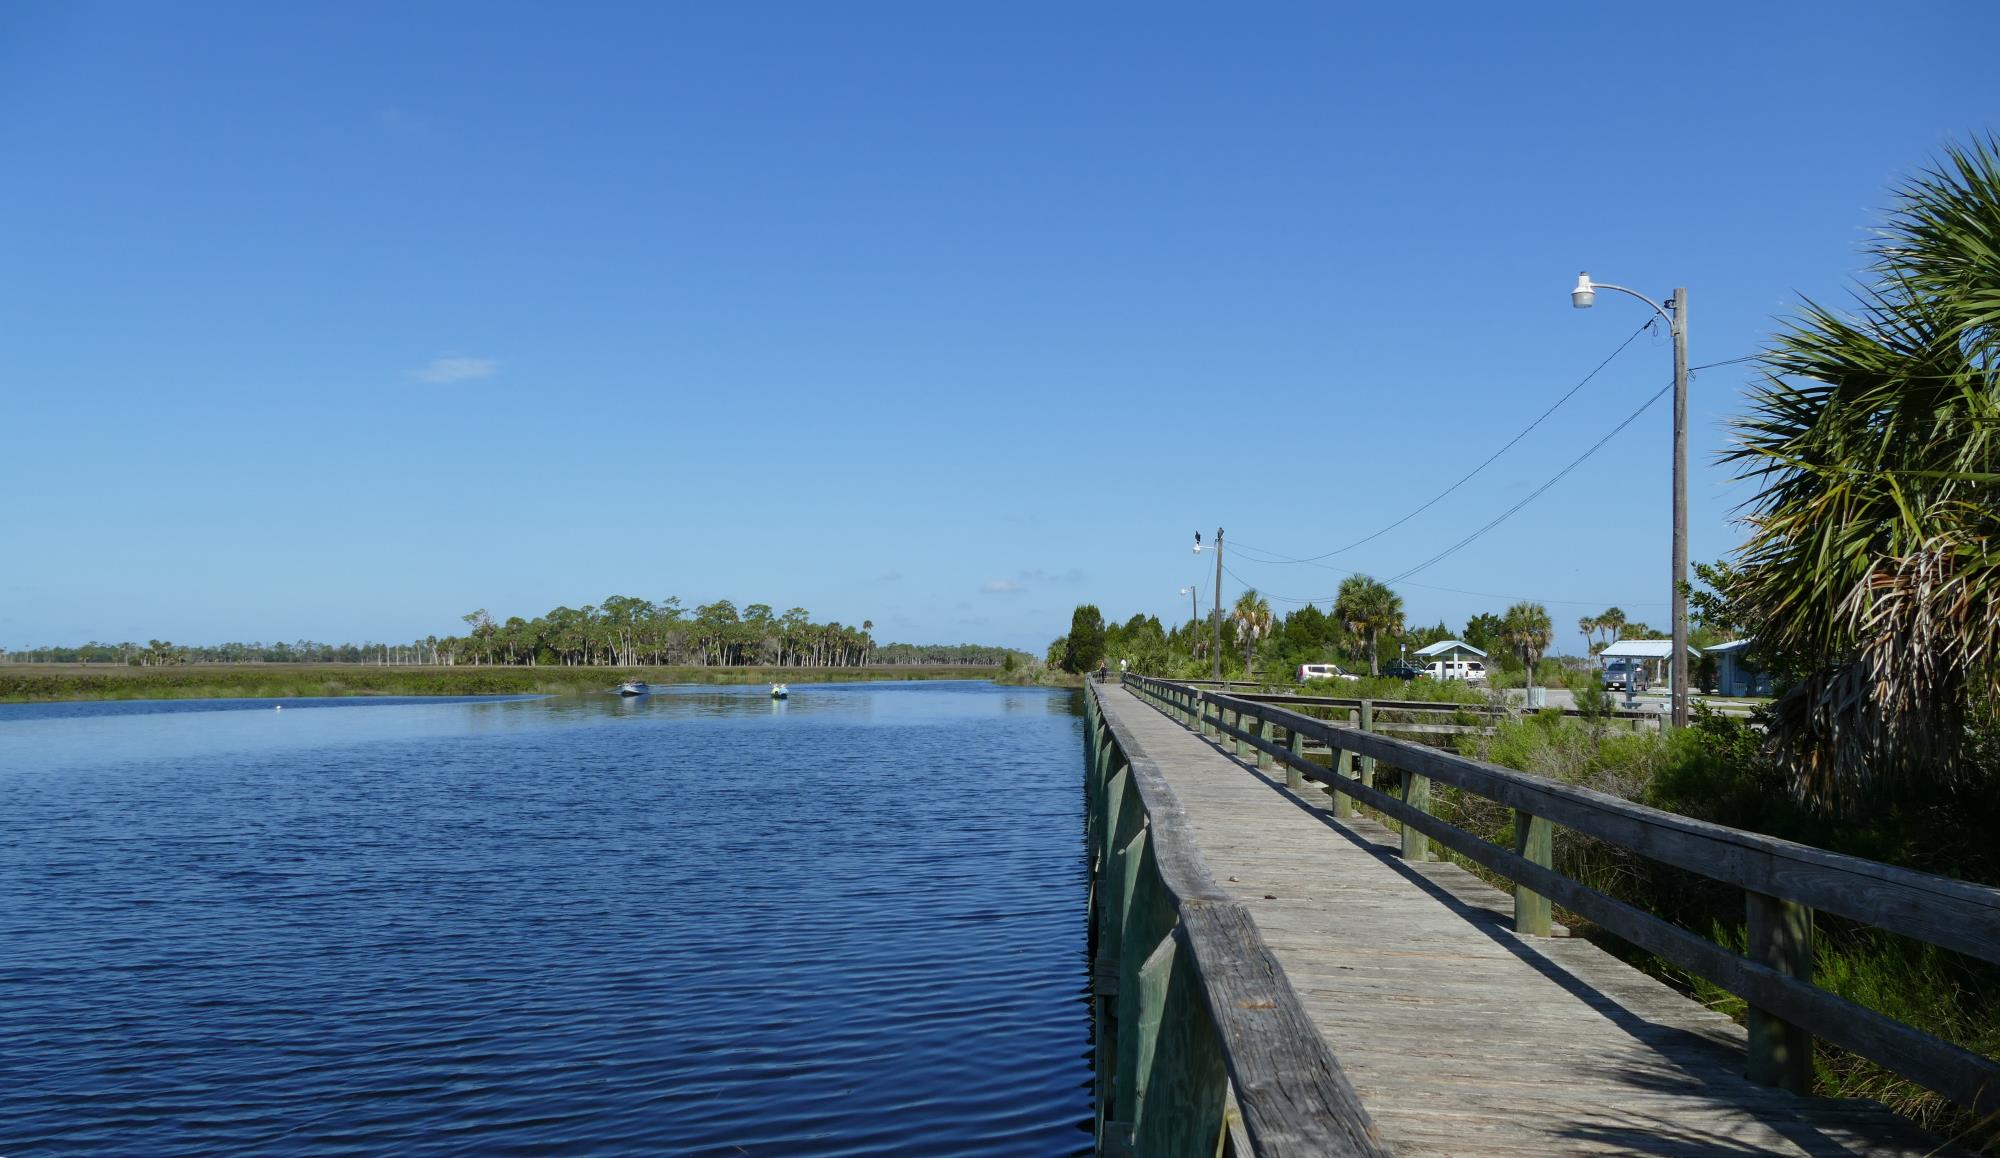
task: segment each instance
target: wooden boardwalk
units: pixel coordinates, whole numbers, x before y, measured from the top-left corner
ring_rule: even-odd
[[[1513,898],[1451,863],[1404,861],[1395,834],[1369,819],[1334,820],[1319,789],[1287,790],[1282,771],[1263,772],[1181,727],[1121,687],[1102,687],[1101,706],[1157,764],[1184,809],[1207,870],[1249,913],[1391,1149],[1402,1155],[1642,1154],[1657,1155],[1921,1155],[1938,1153],[1938,1141],[1873,1103],[1801,1097],[1745,1079],[1746,1034],[1738,1024],[1629,967],[1582,938],[1520,936],[1512,930]]]

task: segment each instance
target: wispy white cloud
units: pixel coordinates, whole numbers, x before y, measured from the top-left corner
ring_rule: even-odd
[[[458,356],[436,357],[425,365],[409,372],[409,376],[416,381],[433,384],[448,384],[487,378],[496,373],[500,363],[496,359]]]
[[[409,134],[418,134],[423,132],[429,127],[430,119],[403,107],[391,106],[378,110],[378,120],[388,129],[394,132]]]
[[[1070,585],[1082,582],[1086,578],[1080,570],[1073,568],[1063,573],[1053,573],[1037,569],[1020,571],[1017,579],[997,579],[988,581],[979,589],[986,594],[1008,594],[1025,592],[1037,587],[1056,585]]]

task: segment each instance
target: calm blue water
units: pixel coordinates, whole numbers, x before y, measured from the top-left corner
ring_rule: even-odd
[[[933,683],[800,686],[784,704],[753,688],[668,689],[645,699],[351,700],[0,706],[0,1154],[639,1152],[700,1155],[1071,1154],[1088,1151],[1089,1086],[1078,719],[1070,693]]]

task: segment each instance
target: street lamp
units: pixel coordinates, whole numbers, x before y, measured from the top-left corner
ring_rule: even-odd
[[[1597,290],[1613,290],[1635,297],[1652,307],[1669,325],[1673,343],[1674,392],[1672,454],[1672,580],[1671,585],[1672,629],[1672,686],[1671,719],[1675,727],[1686,726],[1689,721],[1687,642],[1688,632],[1685,586],[1687,574],[1686,461],[1686,423],[1688,379],[1687,334],[1688,297],[1686,288],[1676,288],[1664,306],[1645,295],[1626,287],[1592,281],[1587,272],[1582,272],[1571,294],[1574,308],[1587,309],[1594,305]]]
[[[1222,678],[1221,653],[1221,613],[1220,600],[1223,569],[1222,563],[1223,529],[1218,527],[1213,545],[1216,555],[1216,567],[1213,624],[1213,679],[1219,683]],[[1193,552],[1198,556],[1204,547],[1198,530],[1194,535]]]

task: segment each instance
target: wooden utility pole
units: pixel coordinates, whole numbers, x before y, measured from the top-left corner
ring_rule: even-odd
[[[1216,533],[1215,545],[1216,561],[1213,625],[1213,678],[1218,682],[1222,679],[1221,626],[1222,619],[1221,600],[1221,586],[1223,571],[1223,529],[1219,527]]]
[[[1671,717],[1674,728],[1686,727],[1690,719],[1690,698],[1688,652],[1687,573],[1687,431],[1688,362],[1687,349],[1688,294],[1686,288],[1677,288],[1671,297],[1674,374],[1672,538],[1672,578],[1671,601],[1672,614]]]

